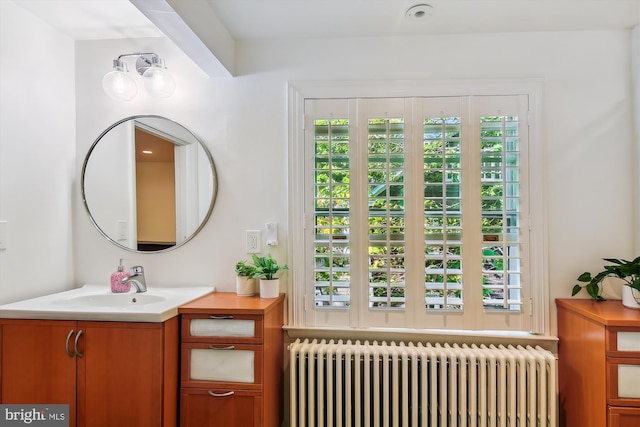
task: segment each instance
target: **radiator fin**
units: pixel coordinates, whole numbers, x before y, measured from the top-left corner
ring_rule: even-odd
[[[557,427],[556,360],[552,353],[539,347],[523,346],[403,343],[299,340],[290,345],[291,368],[291,427],[526,427]]]

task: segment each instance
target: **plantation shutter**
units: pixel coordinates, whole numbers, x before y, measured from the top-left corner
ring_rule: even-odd
[[[307,292],[305,296],[305,321],[308,326],[387,327],[526,330],[530,327],[525,299],[529,296],[527,283],[528,217],[527,186],[528,96],[477,96],[473,97],[448,97],[305,100],[305,248]]]
[[[306,311],[310,317],[310,323],[326,325],[349,325],[354,300],[352,294],[352,267],[351,260],[354,247],[351,228],[353,199],[352,184],[352,156],[355,150],[353,136],[356,119],[350,108],[355,102],[346,100],[327,100],[323,101],[307,101],[305,105],[305,189],[305,209],[313,213],[309,216],[312,221],[307,221],[305,258],[309,264],[305,280],[312,285],[305,297],[305,305],[313,308]]]

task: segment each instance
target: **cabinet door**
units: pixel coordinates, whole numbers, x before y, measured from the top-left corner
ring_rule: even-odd
[[[92,322],[79,322],[79,327],[83,332],[84,346],[85,352],[78,359],[78,427],[104,427],[121,426],[154,427],[171,424],[163,424],[163,333],[162,324],[146,323]]]
[[[183,388],[181,394],[180,419],[181,417],[180,427],[263,427],[261,410],[262,402],[260,392],[247,390],[211,389],[191,389]]]
[[[78,327],[75,321],[4,320],[0,324],[1,330],[0,355],[0,395],[2,404],[69,404],[70,427],[75,425],[76,391],[76,359],[73,349]]]

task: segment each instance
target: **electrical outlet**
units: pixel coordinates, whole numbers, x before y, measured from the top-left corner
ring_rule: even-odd
[[[251,254],[252,253],[260,253],[260,231],[254,230],[246,230],[246,252]]]

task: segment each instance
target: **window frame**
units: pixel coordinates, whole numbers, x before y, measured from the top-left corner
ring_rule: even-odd
[[[304,107],[306,99],[341,98],[392,98],[490,95],[527,95],[529,102],[529,229],[529,276],[531,283],[529,301],[525,301],[531,316],[531,332],[537,334],[549,334],[549,297],[546,255],[546,224],[543,193],[544,179],[539,123],[535,118],[540,117],[542,82],[537,79],[520,79],[516,80],[484,81],[429,81],[425,80],[387,81],[366,81],[362,82],[338,81],[290,82],[288,89],[288,145],[289,221],[290,225],[288,254],[291,268],[288,278],[289,309],[288,324],[294,328],[309,328],[305,321],[305,296],[308,286],[305,282],[305,265],[304,238],[305,228],[312,227],[313,215],[305,215],[304,197],[305,149]],[[340,322],[330,328],[347,329],[362,328],[357,321]],[[465,331],[472,335],[477,331]]]

